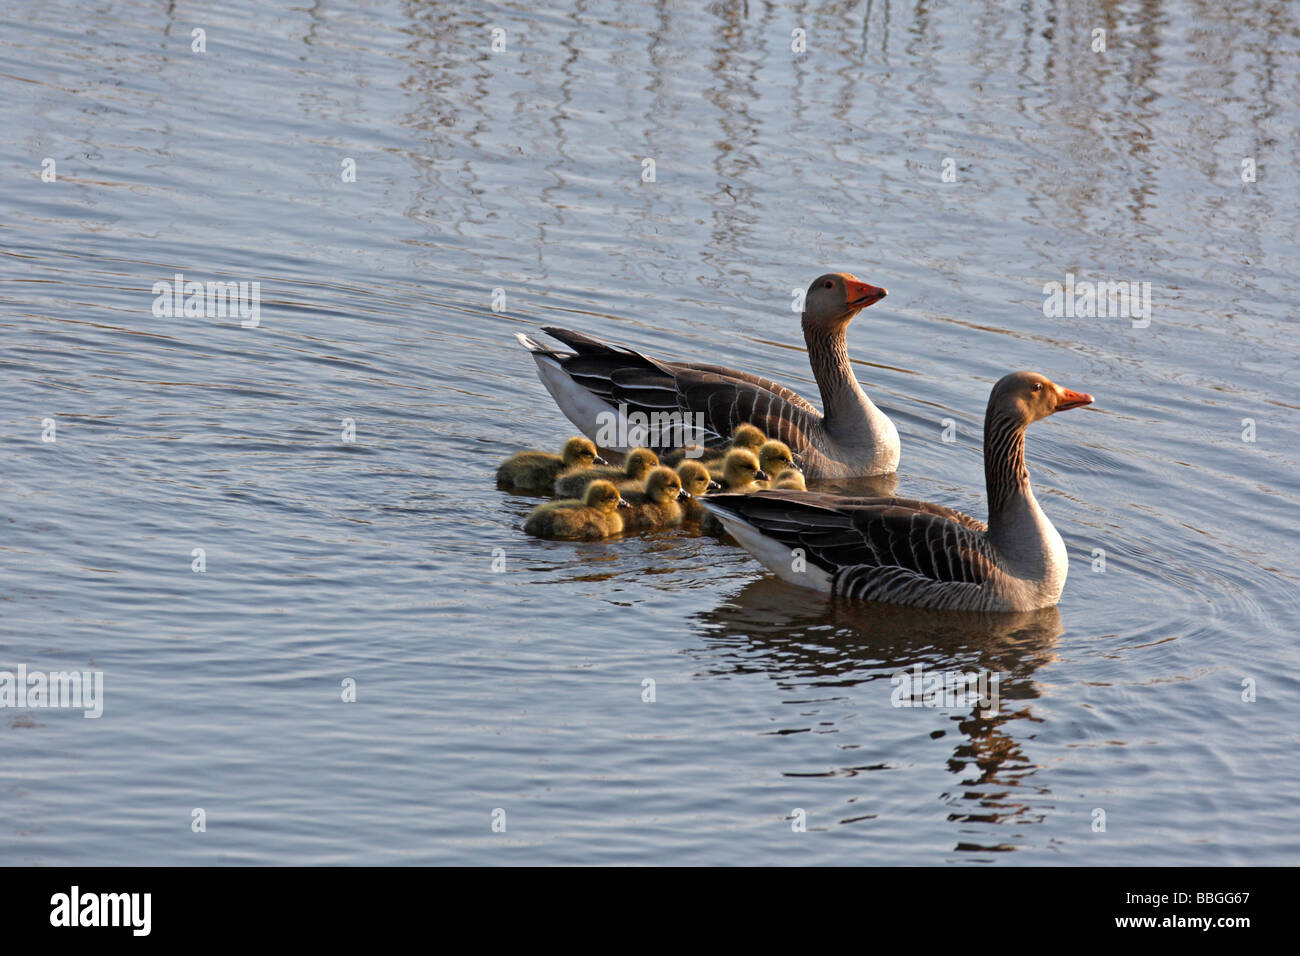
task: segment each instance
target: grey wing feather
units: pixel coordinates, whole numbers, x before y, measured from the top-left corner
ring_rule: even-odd
[[[926,503],[900,499],[845,498],[829,494],[789,491],[765,491],[747,495],[711,496],[707,502],[737,515],[762,533],[787,545],[805,549],[808,560],[832,575],[836,592],[885,600],[899,600],[904,597],[890,592],[906,583],[910,589],[941,584],[981,586],[997,572],[994,556],[982,531],[982,523],[959,512]]]
[[[718,447],[728,442],[736,426],[750,422],[770,437],[780,438],[798,455],[811,450],[812,442],[806,437],[822,414],[791,390],[761,377],[717,366],[664,363],[629,348],[610,345],[576,331],[546,326],[544,331],[573,349],[574,353],[550,353],[576,383],[611,405],[650,416],[657,414],[686,414],[703,417],[701,439],[706,446]]]

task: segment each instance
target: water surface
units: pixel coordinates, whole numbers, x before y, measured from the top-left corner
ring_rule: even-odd
[[[1292,3],[1259,2],[697,4],[185,3],[3,3],[0,34],[0,306],[4,338],[0,400],[0,668],[102,670],[104,716],[61,710],[0,712],[0,861],[11,864],[533,863],[1142,864],[1293,863],[1298,850],[1296,509],[1300,495],[1296,368],[1300,13]],[[1026,367],[1097,396],[1096,406],[1035,425],[1028,441],[1035,491],[1069,546],[1072,570],[1059,609],[989,619],[847,604],[779,584],[734,546],[682,531],[587,545],[534,541],[520,530],[533,499],[496,490],[494,466],[516,448],[558,446],[570,432],[512,333],[562,324],[660,355],[752,368],[815,396],[791,295],[827,269],[847,269],[890,290],[849,332],[859,380],[900,427],[899,492],[984,515],[979,426],[991,382]],[[892,675],[914,666],[1002,674],[1002,712],[891,706]],[[260,281],[260,320],[155,316],[153,286],[179,272],[194,280]],[[1152,321],[1043,316],[1044,283],[1079,280],[1151,282]],[[807,30],[807,53],[791,52],[791,30]]]

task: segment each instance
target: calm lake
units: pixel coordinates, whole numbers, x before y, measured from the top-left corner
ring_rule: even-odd
[[[1288,864],[1300,860],[1300,652],[1300,523],[1300,247],[1300,5],[1274,2],[674,3],[157,3],[0,0],[0,322],[0,521],[0,671],[102,672],[102,717],[71,708],[0,708],[0,864]],[[945,614],[837,601],[780,583],[735,545],[686,529],[576,546],[527,537],[521,524],[538,499],[499,492],[494,467],[515,449],[556,448],[572,433],[513,334],[560,324],[666,358],[724,364],[765,374],[817,399],[792,301],[821,272],[844,269],[890,290],[848,333],[858,379],[901,433],[897,492],[985,516],[980,428],[991,382],[1016,368],[1040,371],[1097,403],[1031,428],[1027,454],[1037,496],[1067,544],[1072,567],[1059,608],[1019,617]],[[895,674],[998,673],[1001,708],[894,706]],[[244,283],[258,309],[208,317],[170,308],[180,281]],[[1123,283],[1104,308],[1053,309],[1048,284]]]

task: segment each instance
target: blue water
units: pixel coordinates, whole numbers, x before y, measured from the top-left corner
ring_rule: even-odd
[[[103,717],[68,709],[0,709],[0,862],[11,864],[533,863],[1140,864],[1291,863],[1297,859],[1297,533],[1300,177],[1292,160],[1300,127],[1300,12],[1290,3],[948,4],[500,4],[0,3],[0,302],[4,348],[0,355],[0,669],[102,671]],[[791,293],[833,268],[890,289],[849,332],[859,380],[901,431],[900,492],[984,515],[979,427],[990,384],[1005,372],[1028,367],[1097,397],[1096,406],[1035,425],[1028,440],[1035,491],[1069,547],[1072,569],[1059,609],[1001,620],[852,605],[779,584],[736,546],[684,530],[580,546],[530,539],[520,528],[535,500],[496,490],[494,466],[519,447],[557,447],[571,432],[512,333],[561,324],[661,355],[757,370],[815,397]],[[1002,674],[1002,712],[891,706],[892,675],[911,666]],[[154,315],[154,286],[180,271],[190,280],[260,282],[260,320]],[[1152,319],[1045,317],[1043,286],[1067,278],[1152,284]],[[793,29],[807,30],[807,53],[790,51]]]

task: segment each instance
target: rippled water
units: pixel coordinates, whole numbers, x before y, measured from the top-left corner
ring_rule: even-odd
[[[1289,863],[1297,858],[1297,651],[1297,276],[1300,11],[1279,2],[695,4],[184,4],[0,2],[0,100],[3,508],[0,668],[102,670],[105,711],[7,710],[0,714],[0,860],[10,863]],[[1028,454],[1038,496],[1068,544],[1073,566],[1059,610],[992,619],[847,604],[779,584],[734,546],[681,531],[588,545],[534,541],[520,530],[533,500],[497,491],[495,464],[517,447],[557,446],[570,432],[511,333],[559,323],[659,354],[753,368],[815,396],[791,294],[831,267],[888,287],[891,296],[855,321],[849,340],[863,386],[896,421],[904,444],[898,491],[984,515],[979,429],[990,382],[1026,367],[1097,396],[1097,405],[1032,428]],[[917,664],[934,671],[985,669],[1002,674],[1002,712],[891,706],[892,674]],[[260,321],[154,315],[154,283],[186,278],[260,282]],[[1151,282],[1153,319],[1044,317],[1044,283],[1079,280]]]

